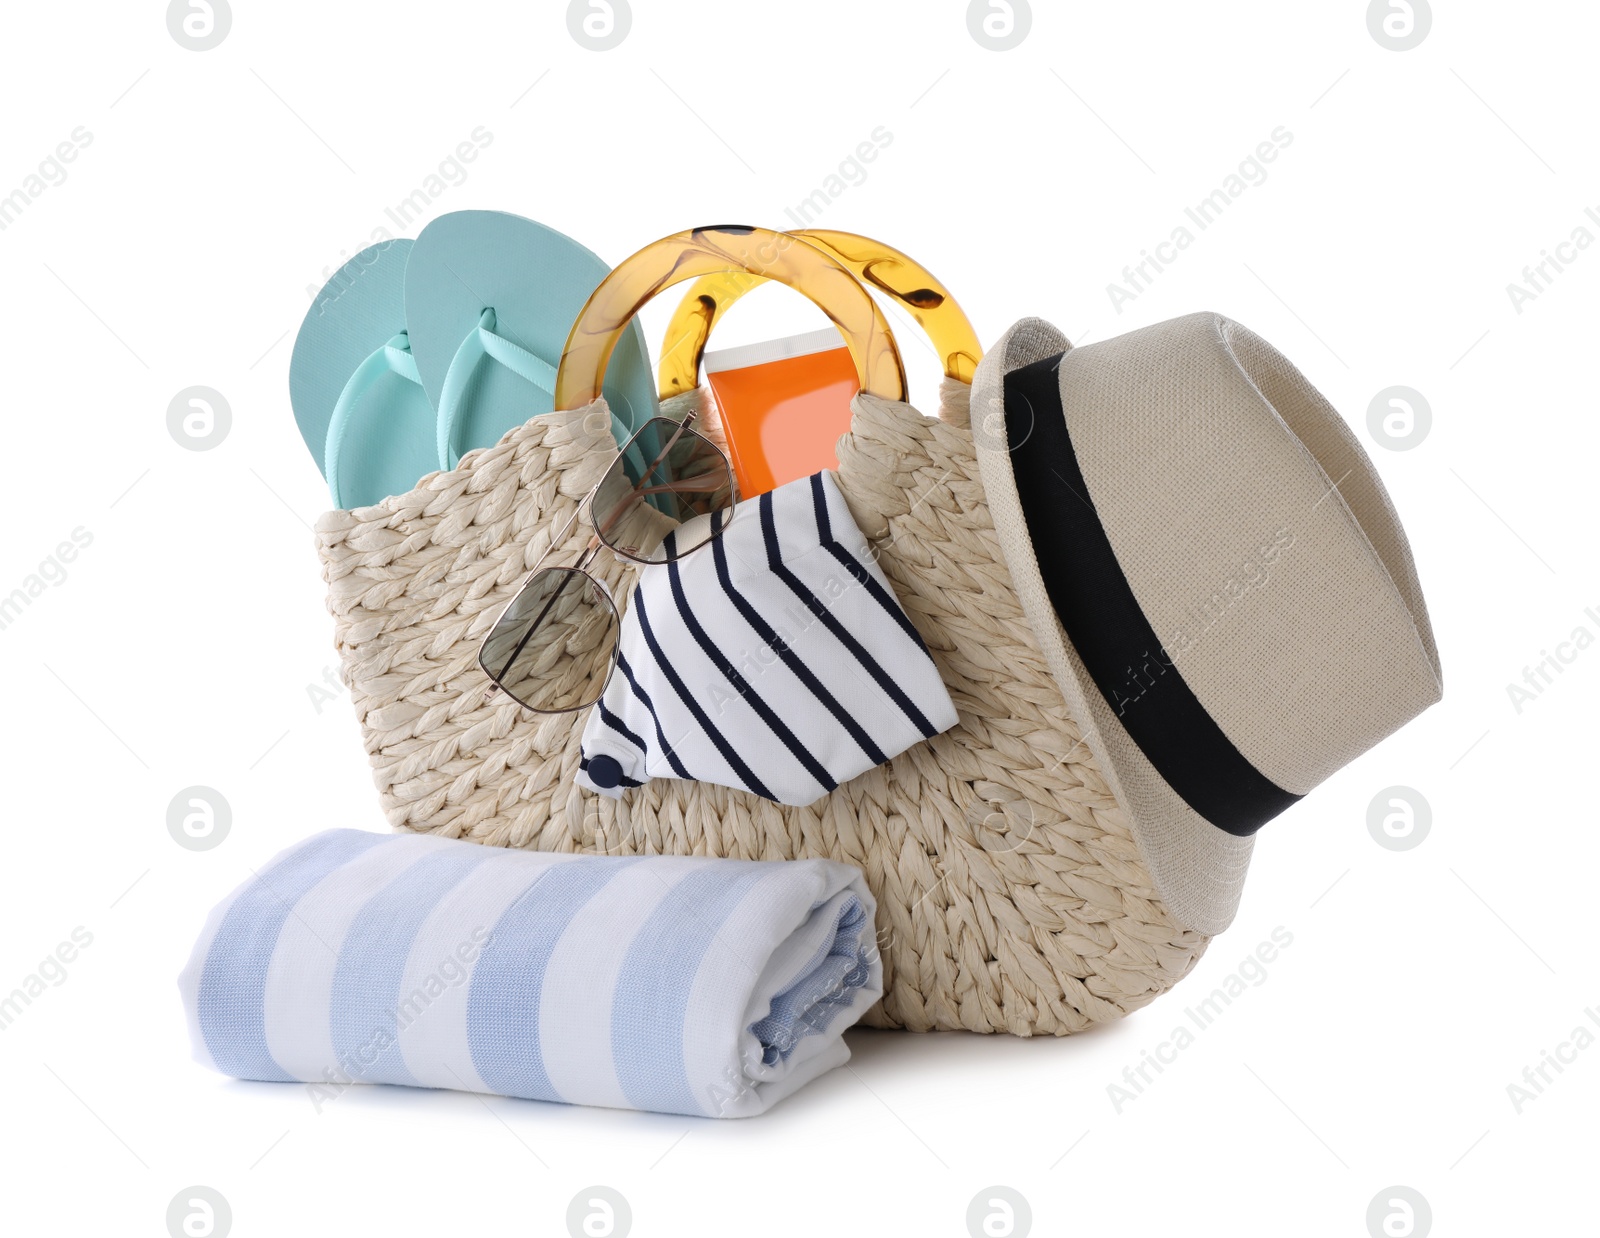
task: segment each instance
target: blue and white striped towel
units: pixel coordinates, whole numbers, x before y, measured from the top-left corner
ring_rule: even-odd
[[[874,902],[858,869],[830,861],[757,862],[686,857],[612,857],[508,850],[435,837],[338,830],[317,835],[286,851],[212,911],[180,982],[196,1057],[224,1074],[246,1079],[305,1082],[318,1109],[352,1082],[381,1082],[715,1117],[754,1115],[851,1056],[841,1034],[881,996],[882,972],[873,931]]]
[[[955,725],[958,716],[936,666],[877,563],[830,472],[819,472],[739,504],[719,537],[677,562],[642,569],[620,632],[618,666],[583,730],[579,784],[614,798],[652,778],[696,779],[745,790],[787,805],[811,804],[844,782]]]

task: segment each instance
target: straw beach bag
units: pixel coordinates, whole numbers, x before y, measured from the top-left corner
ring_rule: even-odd
[[[1211,938],[1164,902],[1084,713],[1075,710],[1018,591],[984,491],[965,381],[946,377],[937,419],[882,394],[893,351],[873,345],[872,302],[848,271],[819,250],[753,254],[774,233],[716,228],[668,239],[695,259],[650,267],[652,287],[728,269],[805,285],[788,267],[798,261],[816,282],[814,254],[839,277],[818,298],[847,336],[863,376],[850,433],[838,443],[838,486],[936,664],[960,714],[958,724],[804,807],[786,807],[719,785],[658,779],[613,801],[577,788],[583,714],[535,716],[502,696],[487,698],[477,654],[482,637],[615,454],[605,402],[588,399],[587,377],[557,385],[556,408],[401,494],[368,508],[326,513],[315,527],[336,642],[385,813],[393,827],[503,846],[574,852],[691,854],[766,860],[821,856],[859,866],[878,901],[885,997],[864,1021],[883,1027],[1065,1035],[1142,1007],[1190,971]],[[630,317],[637,297],[608,308],[608,286],[639,278],[632,259],[601,285],[570,341],[562,372],[585,372],[582,345],[593,344],[586,371],[604,371],[604,336]],[[625,606],[635,568],[604,554],[591,567]],[[700,388],[666,402],[667,414],[694,400],[715,434],[715,410]]]

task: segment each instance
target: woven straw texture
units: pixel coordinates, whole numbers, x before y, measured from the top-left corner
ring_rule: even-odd
[[[376,507],[326,513],[316,531],[341,660],[385,811],[393,827],[498,845],[573,852],[698,854],[767,860],[825,856],[861,867],[878,902],[886,996],[864,1021],[873,1026],[1035,1034],[1068,1034],[1141,1008],[1188,973],[1210,939],[1173,921],[1158,897],[1127,825],[1071,718],[1017,601],[987,510],[967,421],[967,388],[947,380],[940,420],[927,419],[905,405],[858,396],[852,430],[839,444],[839,484],[907,612],[928,645],[959,711],[959,725],[805,807],[784,807],[723,786],[661,779],[612,802],[575,787],[583,714],[537,718],[502,697],[486,698],[476,654],[483,635],[612,457],[606,418],[595,407],[539,418]],[[625,607],[633,569],[602,553],[592,568]],[[581,548],[587,528],[568,536],[566,554]]]

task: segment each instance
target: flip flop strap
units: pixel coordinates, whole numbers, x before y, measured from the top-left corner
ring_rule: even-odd
[[[408,332],[401,331],[363,360],[347,381],[338,398],[329,421],[324,455],[325,473],[335,507],[344,508],[340,479],[340,459],[353,410],[365,394],[386,374],[393,373],[421,387],[421,382],[415,359],[410,350]]]
[[[498,334],[495,310],[488,308],[482,311],[479,324],[463,339],[447,371],[439,399],[436,436],[440,469],[453,469],[459,461],[460,453],[455,448],[454,439],[465,392],[479,364],[486,355],[547,393],[553,393],[557,371],[555,367],[517,344]]]

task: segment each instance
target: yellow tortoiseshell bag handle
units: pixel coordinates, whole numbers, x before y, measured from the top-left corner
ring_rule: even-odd
[[[768,229],[723,224],[676,233],[645,247],[613,269],[590,297],[569,334],[555,381],[554,408],[563,410],[581,407],[599,396],[610,355],[629,321],[661,290],[688,279],[734,277],[775,280],[800,292],[819,306],[839,330],[854,362],[861,390],[892,400],[905,400],[904,370],[895,341],[881,313],[856,276],[822,247]]]
[[[789,234],[832,256],[863,282],[905,306],[938,351],[945,375],[970,384],[983,351],[967,317],[942,283],[906,254],[873,239],[837,230],[798,230]],[[658,389],[663,400],[697,385],[704,351],[712,329],[731,305],[760,282],[762,277],[742,270],[703,276],[686,294],[675,311],[665,335],[658,370]]]

